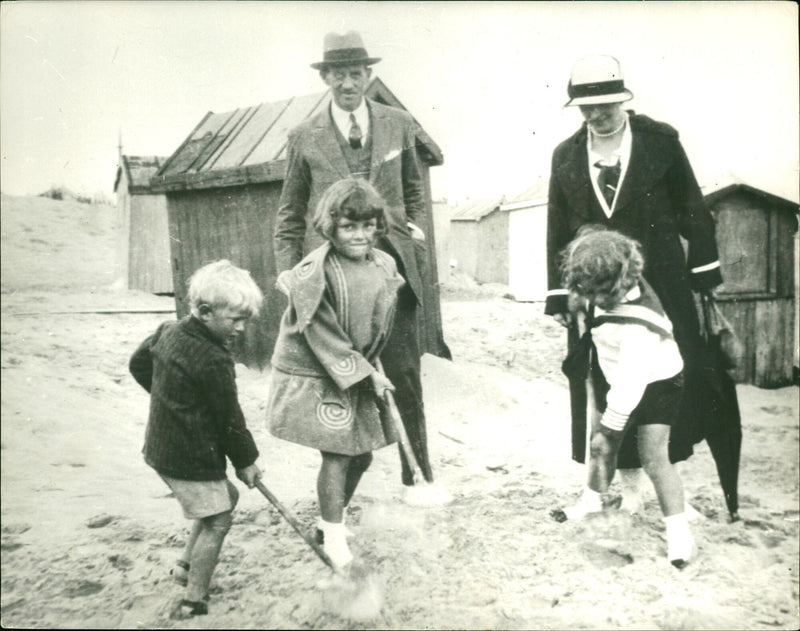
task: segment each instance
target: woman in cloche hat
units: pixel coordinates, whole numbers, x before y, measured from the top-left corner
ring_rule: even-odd
[[[692,403],[698,399],[699,363],[703,345],[692,291],[710,292],[722,282],[713,222],[677,132],[672,126],[622,108],[634,95],[626,88],[621,67],[616,58],[602,54],[581,58],[572,69],[567,90],[569,99],[565,106],[578,107],[585,121],[579,130],[554,149],[549,190],[547,235],[548,289],[545,312],[569,328],[569,346],[576,344],[579,332],[567,309],[567,292],[562,284],[558,256],[584,224],[601,224],[640,242],[645,261],[644,277],[656,293],[674,327],[674,332],[685,366],[685,400],[676,422],[666,436],[672,463],[689,458],[700,426],[708,422]],[[576,380],[571,382],[573,460],[584,462],[586,441],[586,383]],[[619,457],[619,469],[634,470],[649,464],[638,459],[635,433],[629,431]],[[623,476],[629,483],[623,491],[623,508],[635,512],[642,509],[635,476]],[[567,512],[579,516],[597,509],[590,501],[580,510]],[[681,246],[681,237],[688,242],[688,258]]]

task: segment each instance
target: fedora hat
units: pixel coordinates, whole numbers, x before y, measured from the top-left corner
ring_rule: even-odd
[[[573,65],[567,90],[570,99],[564,106],[573,106],[624,102],[633,98],[632,92],[625,88],[621,66],[616,58],[605,55],[592,55],[581,59]]]
[[[382,59],[369,56],[359,33],[353,30],[343,34],[329,33],[325,35],[323,45],[323,61],[312,63],[311,67],[320,70],[331,67],[358,64],[373,65]]]

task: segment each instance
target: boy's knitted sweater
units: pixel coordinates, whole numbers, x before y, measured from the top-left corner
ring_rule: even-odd
[[[146,462],[158,472],[173,478],[199,481],[225,479],[226,455],[238,470],[256,462],[258,452],[239,405],[235,377],[234,363],[230,352],[216,340],[204,324],[192,315],[179,321],[164,323],[140,345],[131,358],[129,368],[136,381],[151,394],[150,412],[143,451]]]

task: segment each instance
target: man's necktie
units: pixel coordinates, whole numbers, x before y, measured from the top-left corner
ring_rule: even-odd
[[[351,127],[349,133],[348,139],[350,144],[352,148],[357,149],[361,148],[362,144],[362,131],[360,127],[356,121],[354,114],[350,112],[349,119],[350,117]]]
[[[619,162],[613,166],[603,165],[599,161],[594,165],[600,169],[598,178],[598,185],[606,201],[609,208],[611,208],[616,194],[621,170]]]

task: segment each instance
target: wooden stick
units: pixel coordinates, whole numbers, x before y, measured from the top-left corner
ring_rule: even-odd
[[[330,558],[322,548],[311,538],[306,534],[297,520],[276,497],[264,485],[259,478],[255,483],[256,487],[266,498],[280,513],[293,528],[314,551],[325,564],[335,571],[337,570]]]
[[[412,473],[413,482],[415,486],[422,484],[427,483],[422,473],[415,456],[411,448],[408,437],[391,391],[386,389],[383,396],[390,417],[396,428],[400,436],[400,444]]]

